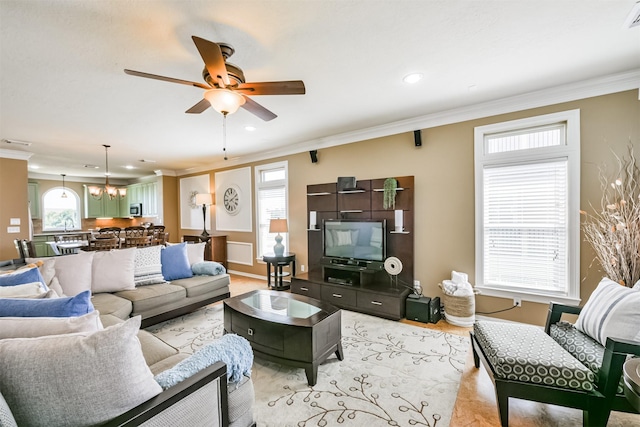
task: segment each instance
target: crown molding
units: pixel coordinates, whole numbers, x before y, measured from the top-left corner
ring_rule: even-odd
[[[172,170],[157,169],[159,170],[154,170],[155,175],[158,176],[170,176],[174,177],[178,175],[177,174],[176,171]]]
[[[0,149],[0,158],[5,158],[19,160],[27,160],[28,162],[29,158],[33,155],[33,153],[25,151],[14,150],[6,149]]]
[[[205,166],[175,171],[178,176],[237,166],[248,163],[301,153],[310,150],[326,148],[423,129],[478,119],[486,117],[530,109],[636,89],[640,89],[640,68],[625,72],[548,88],[523,94],[430,114],[404,120],[297,143],[277,149],[251,154],[213,163]]]

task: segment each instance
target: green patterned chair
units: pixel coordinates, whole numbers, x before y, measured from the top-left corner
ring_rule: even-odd
[[[627,314],[626,309],[637,311],[640,291],[622,287],[616,284],[614,289],[608,282],[605,290],[624,294],[620,299],[603,291],[602,281],[598,288],[583,310],[589,315],[580,315],[582,308],[551,303],[544,331],[536,326],[507,322],[477,321],[471,334],[475,367],[479,368],[481,359],[494,384],[502,427],[508,427],[508,401],[510,397],[575,408],[583,410],[583,426],[606,426],[611,411],[638,412],[624,396],[622,374],[623,365],[628,357],[640,356],[639,324],[635,318],[638,314]],[[560,320],[563,313],[580,314],[576,326]],[[604,333],[607,326],[612,330],[614,335],[631,336],[633,340],[612,337]],[[625,325],[634,325],[630,329],[615,322],[626,318]],[[598,331],[592,331],[587,322],[597,325]],[[605,345],[593,338],[583,330],[603,340]]]

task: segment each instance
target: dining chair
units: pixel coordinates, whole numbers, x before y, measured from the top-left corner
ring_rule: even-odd
[[[151,234],[146,236],[138,237],[125,237],[124,243],[124,247],[128,248],[133,247],[145,247],[152,246],[152,238]]]
[[[114,249],[120,249],[120,239],[117,237],[112,237],[110,238],[98,238],[89,240],[89,245],[87,249],[91,251],[106,251]]]
[[[19,256],[18,259],[24,259],[25,257],[24,248],[23,250],[22,244],[22,240],[20,239],[15,239],[14,242],[14,244]]]
[[[125,234],[125,238],[130,237],[143,237],[147,235],[147,228],[140,226],[129,226],[124,229]]]
[[[165,232],[165,225],[153,225],[148,228],[147,234],[152,236],[152,245],[162,245],[166,243]]]
[[[122,230],[120,227],[104,227],[100,229],[93,233],[93,236],[97,238],[102,238],[115,237],[119,238]]]

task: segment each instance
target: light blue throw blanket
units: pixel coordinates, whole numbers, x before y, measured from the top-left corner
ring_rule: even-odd
[[[235,334],[228,334],[202,348],[186,359],[178,363],[174,367],[159,374],[155,378],[156,382],[165,390],[173,386],[190,377],[196,373],[218,361],[224,362],[227,366],[227,380],[231,382],[236,382],[241,380],[243,375],[250,376],[253,362],[253,353],[249,343],[246,339]]]
[[[205,262],[194,263],[191,267],[194,275],[208,275],[213,276],[226,273],[226,269],[222,264],[212,261],[203,261]]]

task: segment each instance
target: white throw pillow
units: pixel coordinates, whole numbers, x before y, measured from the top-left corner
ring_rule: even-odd
[[[90,313],[77,317],[0,317],[0,339],[15,338],[30,338],[51,335],[57,335],[84,332],[93,332],[104,329],[100,319],[98,310],[95,310]]]
[[[42,265],[38,267],[44,280],[45,285],[49,286],[52,280],[55,275],[55,261],[57,257],[47,257],[43,258],[25,258],[25,262],[35,264],[42,261]]]
[[[5,390],[12,391],[4,396],[18,424],[27,426],[90,426],[104,423],[157,395],[162,391],[145,362],[137,335],[141,321],[140,315],[96,332],[85,334],[54,335],[36,338],[17,338],[0,340],[0,382]]]
[[[187,251],[187,256],[190,267],[195,263],[204,262],[204,253],[206,242],[202,242],[200,243],[189,243],[186,245]]]
[[[92,263],[91,289],[93,294],[135,289],[134,276],[134,264],[136,248],[129,248],[125,249],[118,249],[107,251],[99,251],[95,252]]]
[[[12,286],[0,286],[0,298],[27,298],[37,296],[46,293],[40,282],[33,282],[24,284]]]
[[[77,254],[61,256],[57,256],[54,264],[55,272],[57,278],[64,295],[69,296],[74,296],[86,290],[91,290],[92,266],[92,262],[95,252],[82,252]]]
[[[603,278],[586,303],[577,319],[575,327],[600,343],[605,346],[607,337],[612,337],[636,341],[640,341],[640,290],[633,289],[625,287],[607,278]]]

